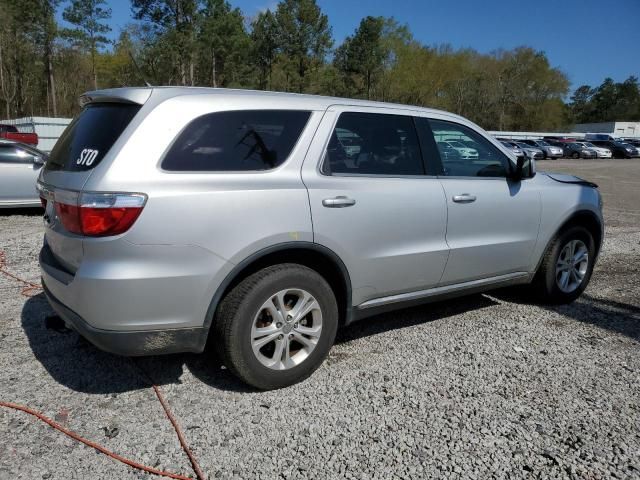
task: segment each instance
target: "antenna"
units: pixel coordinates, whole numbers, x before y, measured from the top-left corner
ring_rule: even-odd
[[[144,82],[147,87],[152,87],[152,86],[146,79],[143,73],[132,54],[131,50],[127,47],[127,52],[137,72],[142,78]]]

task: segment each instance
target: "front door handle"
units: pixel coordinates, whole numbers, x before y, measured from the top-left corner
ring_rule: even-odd
[[[337,197],[324,199],[322,202],[323,206],[330,208],[342,208],[351,206],[355,205],[356,201],[355,199],[352,199],[345,196],[335,196]]]
[[[476,196],[465,193],[463,194],[453,196],[452,200],[457,203],[471,203],[475,201],[476,200]]]

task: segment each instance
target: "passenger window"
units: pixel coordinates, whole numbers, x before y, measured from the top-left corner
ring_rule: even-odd
[[[25,163],[32,163],[34,158],[31,154],[24,150],[11,146],[0,146],[0,163],[18,164]]]
[[[162,163],[162,168],[171,171],[255,171],[270,170],[283,164],[293,149],[309,118],[309,111],[261,110],[242,110],[211,113],[195,119],[182,131],[167,153]]]
[[[424,169],[417,137],[412,117],[395,115],[349,112],[341,114],[330,138],[322,168],[323,174],[389,175],[393,176],[408,175],[425,175]]]
[[[459,124],[438,120],[429,119],[429,121],[441,159],[443,176],[482,177],[504,177],[508,176],[510,160],[496,147],[485,138],[471,129]]]

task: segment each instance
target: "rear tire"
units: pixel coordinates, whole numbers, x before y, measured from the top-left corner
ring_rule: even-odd
[[[571,156],[574,159],[579,159],[580,157],[580,153],[576,152],[573,152]]]
[[[338,309],[334,293],[325,279],[314,270],[298,264],[282,264],[265,268],[247,277],[227,294],[220,304],[215,319],[214,340],[218,354],[228,368],[243,381],[261,390],[279,389],[299,382],[310,376],[325,360],[334,342],[338,324]]]
[[[532,284],[535,293],[541,302],[553,304],[563,304],[570,303],[579,297],[588,285],[594,267],[595,253],[595,244],[592,234],[582,226],[572,226],[559,233],[548,248]]]

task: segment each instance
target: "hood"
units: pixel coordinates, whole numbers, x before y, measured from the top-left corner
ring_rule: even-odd
[[[554,180],[561,183],[576,184],[588,186],[594,188],[598,188],[597,184],[594,183],[573,175],[559,173],[553,172],[539,172]]]

